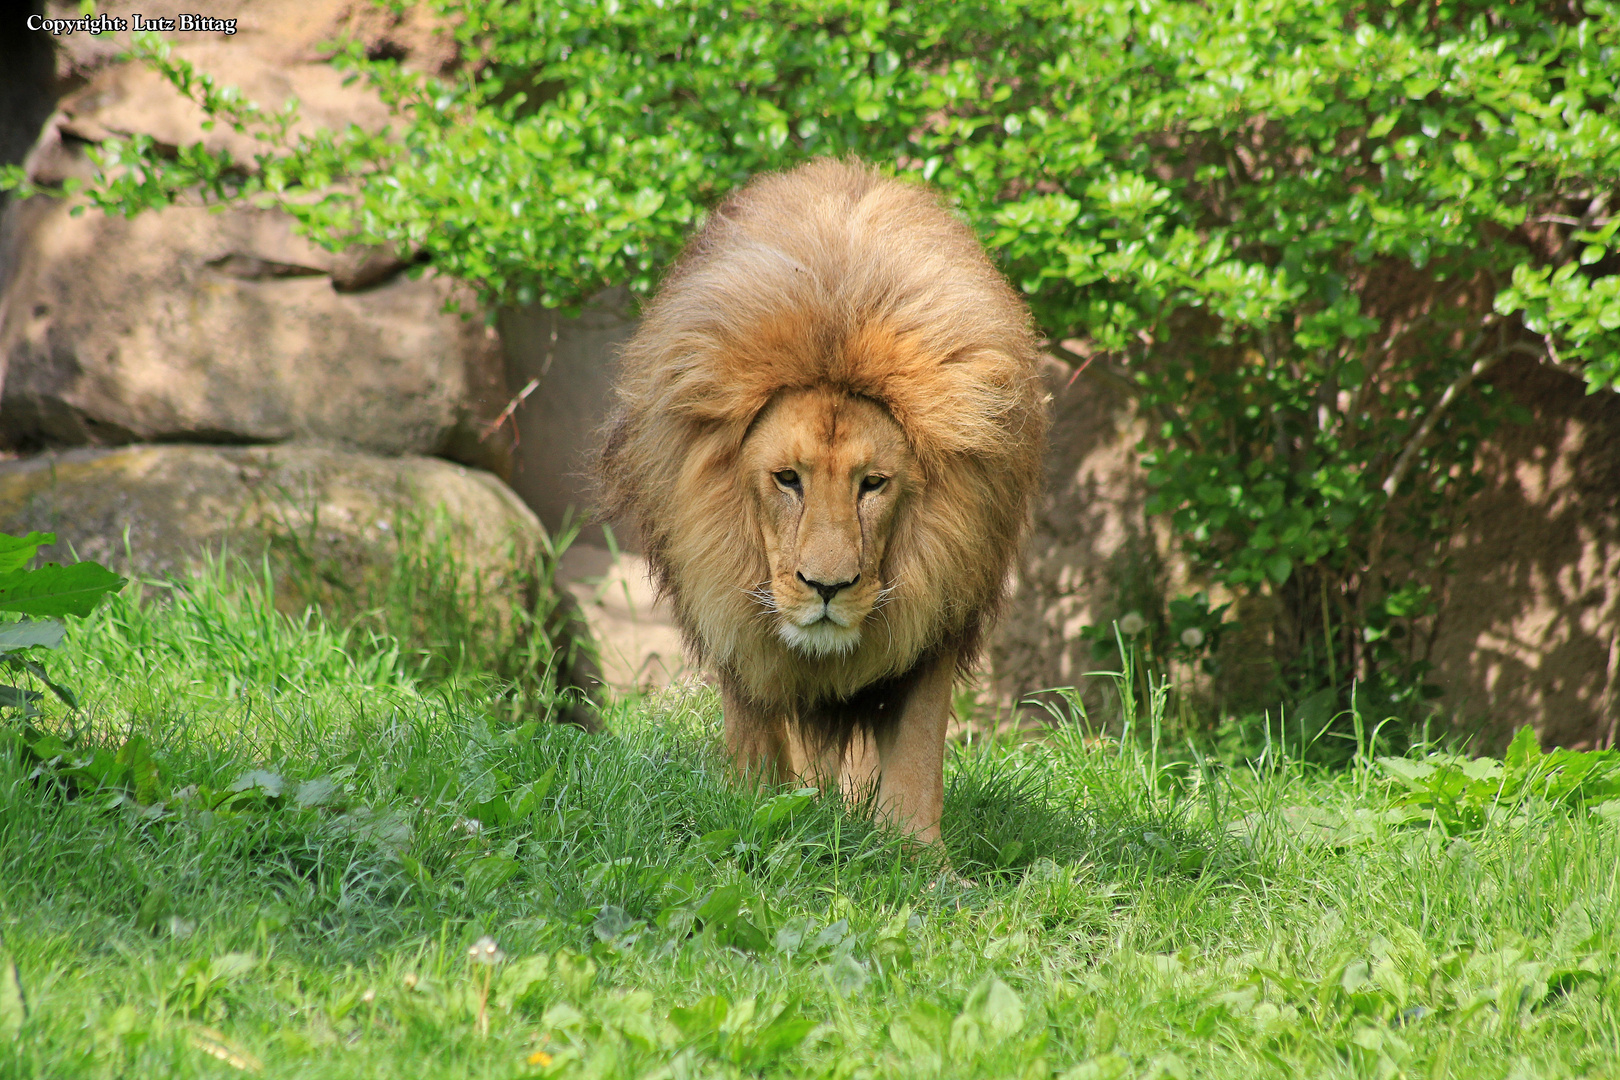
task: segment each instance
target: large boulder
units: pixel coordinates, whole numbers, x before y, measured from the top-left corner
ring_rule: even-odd
[[[0,439],[15,449],[175,440],[234,443],[321,440],[378,453],[447,453],[500,468],[502,443],[478,440],[484,417],[499,411],[504,399],[499,346],[482,324],[443,310],[457,289],[442,280],[399,276],[361,292],[340,291],[334,278],[339,258],[293,235],[287,216],[271,210],[174,208],[126,219],[93,214],[72,217],[66,203],[37,198],[9,208],[1,251],[10,255],[6,289],[0,300],[0,352],[7,366],[0,406]]]
[[[46,559],[90,558],[126,573],[162,578],[181,574],[201,560],[226,554],[255,565],[269,555],[285,605],[296,609],[311,600],[341,609],[346,599],[364,605],[387,590],[391,578],[442,549],[445,563],[423,568],[437,580],[454,573],[459,595],[475,597],[490,616],[481,626],[493,635],[514,632],[514,623],[502,617],[512,604],[557,615],[545,626],[557,651],[562,683],[592,692],[598,682],[588,638],[572,597],[562,590],[543,596],[536,590],[550,590],[550,544],[539,521],[500,479],[486,472],[419,455],[389,458],[318,446],[233,447],[142,445],[113,449],[83,449],[0,462],[0,533],[56,532],[57,544],[42,551]]]

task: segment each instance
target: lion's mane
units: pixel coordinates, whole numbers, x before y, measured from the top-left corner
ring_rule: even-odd
[[[609,514],[628,516],[638,528],[655,578],[696,656],[761,706],[796,710],[848,701],[877,682],[902,678],[930,651],[953,647],[964,670],[977,654],[986,624],[998,610],[1039,483],[1045,420],[1036,346],[1027,310],[989,261],[973,234],[923,187],[888,179],[858,161],[818,159],[787,173],[761,175],[721,204],[687,245],[621,356],[617,406],[599,462]],[[756,416],[781,391],[817,387],[863,396],[882,404],[902,428],[922,468],[923,484],[898,511],[882,570],[893,594],[873,614],[858,646],[847,654],[813,659],[783,644],[750,591],[769,577],[768,562],[737,456]]]

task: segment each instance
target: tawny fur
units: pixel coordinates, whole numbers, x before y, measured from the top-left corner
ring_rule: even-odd
[[[655,578],[695,654],[758,709],[796,715],[819,703],[844,701],[878,680],[904,675],[929,654],[954,654],[966,668],[999,604],[1037,493],[1045,422],[1035,342],[1026,308],[991,264],[973,234],[924,188],[886,178],[859,162],[819,159],[790,172],[760,176],[717,208],[686,248],[621,357],[619,404],[600,462],[609,513],[628,515],[639,528]],[[815,657],[786,645],[751,592],[770,577],[753,495],[738,459],[751,425],[772,400],[798,388],[878,402],[899,425],[919,466],[920,478],[892,519],[881,573],[888,591],[855,648]]]

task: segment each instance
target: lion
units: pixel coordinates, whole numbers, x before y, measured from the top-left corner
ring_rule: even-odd
[[[972,232],[922,186],[890,179],[856,160],[817,159],[786,173],[760,175],[715,208],[673,266],[620,357],[616,407],[599,460],[607,512],[638,527],[656,585],[669,600],[693,657],[715,674],[723,702],[725,742],[739,772],[770,783],[796,779],[874,794],[877,812],[923,843],[938,842],[943,799],[943,761],[955,678],[968,672],[1002,603],[1039,486],[1046,421],[1035,334],[1027,308],[992,265]]]

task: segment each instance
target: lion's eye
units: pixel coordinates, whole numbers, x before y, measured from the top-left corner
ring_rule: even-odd
[[[796,471],[789,469],[773,472],[773,477],[777,483],[786,488],[798,490],[800,486],[800,478]]]
[[[887,481],[888,477],[880,475],[869,475],[860,482],[860,489],[862,493],[872,492],[881,489]]]

